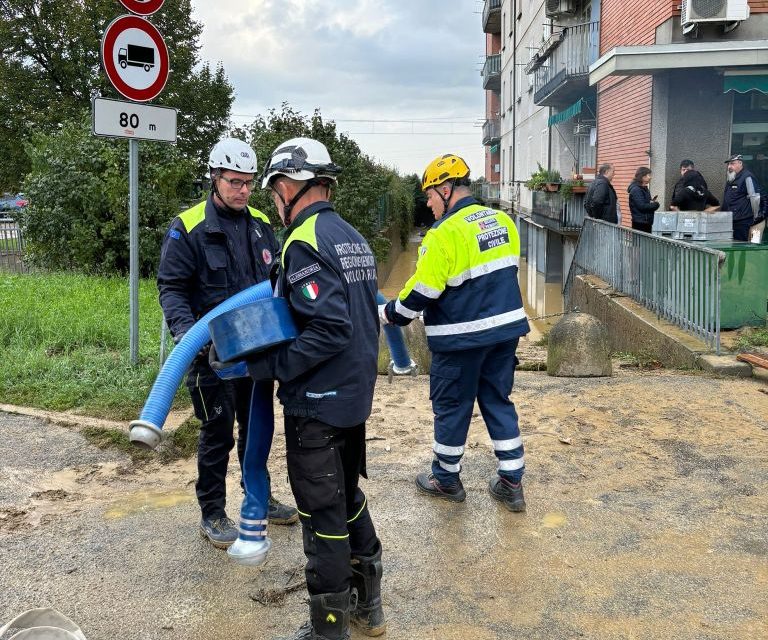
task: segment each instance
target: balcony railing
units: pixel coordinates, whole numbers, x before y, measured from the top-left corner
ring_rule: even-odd
[[[501,83],[501,54],[493,54],[487,56],[482,70],[483,84],[483,89],[499,92]]]
[[[576,232],[582,228],[585,214],[583,203],[585,194],[573,194],[566,199],[558,192],[533,191],[532,196],[532,209],[531,213],[534,220],[554,230],[564,232]]]
[[[561,41],[551,52],[543,65],[534,70],[534,100],[536,104],[550,106],[572,102],[588,87],[589,64],[595,59],[599,42],[599,22],[592,22],[563,28]]]
[[[472,188],[473,196],[479,200],[481,200],[487,204],[498,204],[500,197],[500,186],[498,182],[484,182],[482,183],[473,183]]]
[[[495,119],[487,119],[483,125],[483,131],[482,144],[487,146],[497,143],[500,139],[500,120],[496,117]]]
[[[501,10],[502,0],[485,0],[482,18],[483,31],[486,33],[501,33]]]

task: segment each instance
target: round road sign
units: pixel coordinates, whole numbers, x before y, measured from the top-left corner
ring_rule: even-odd
[[[124,7],[129,11],[135,14],[146,16],[153,14],[161,7],[165,0],[119,0]]]
[[[169,71],[169,54],[162,35],[151,23],[142,17],[125,15],[117,18],[109,24],[102,39],[101,48],[102,63],[109,79],[117,91],[129,100],[144,102],[151,100],[159,95],[167,82]]]

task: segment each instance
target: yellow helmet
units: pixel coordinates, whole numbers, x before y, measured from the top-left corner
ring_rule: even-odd
[[[437,186],[450,179],[455,179],[468,178],[470,173],[470,169],[464,160],[459,156],[452,154],[446,154],[436,158],[429,164],[424,172],[422,179],[422,190],[425,191],[429,188]]]

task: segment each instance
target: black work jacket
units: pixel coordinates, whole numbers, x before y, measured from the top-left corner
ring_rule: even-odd
[[[230,215],[219,211],[210,195],[208,200],[198,204],[176,217],[171,224],[163,242],[157,280],[162,310],[172,335],[177,339],[189,330],[200,317],[231,296],[253,285],[268,279],[270,268],[278,253],[278,245],[268,219],[263,213],[250,207],[236,218],[225,220],[223,216]],[[236,242],[231,233],[243,233],[247,235],[247,242]],[[244,224],[246,229],[234,230],[233,221],[237,224]],[[242,246],[249,247],[248,255],[243,255]]]
[[[736,176],[735,180],[726,184],[721,210],[733,212],[733,221],[750,220],[757,222],[765,218],[768,207],[768,198],[765,194],[761,193],[761,189],[754,175],[746,169],[742,169]],[[761,195],[760,204],[757,217],[755,216],[751,204],[746,183],[748,178],[752,180],[755,192]]]
[[[660,207],[659,203],[652,200],[648,187],[644,187],[640,183],[633,181],[629,186],[627,190],[629,195],[629,205],[632,221],[636,223],[645,224],[653,224],[654,212]]]
[[[336,213],[329,202],[316,202],[302,210],[288,229],[279,265],[275,294],[287,299],[299,332],[298,338],[290,343],[256,356],[248,362],[249,373],[254,380],[279,380],[278,396],[287,415],[312,418],[336,427],[353,427],[365,422],[370,415],[377,372],[379,323],[377,301],[377,273],[375,259],[366,240]]]

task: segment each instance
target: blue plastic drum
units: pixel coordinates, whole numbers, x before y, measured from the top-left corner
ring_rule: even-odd
[[[218,358],[222,362],[237,361],[247,356],[293,340],[299,335],[286,300],[279,297],[270,297],[253,302],[226,312],[211,320],[208,327]]]

